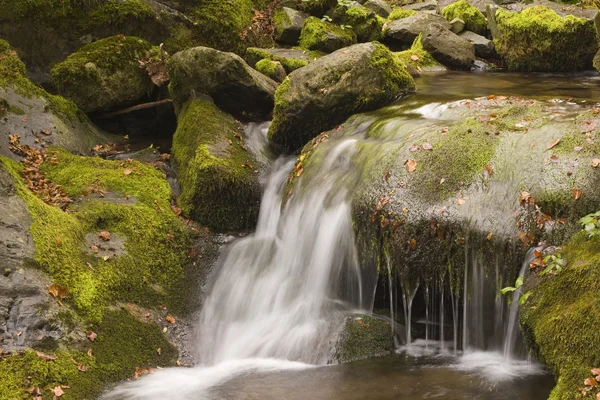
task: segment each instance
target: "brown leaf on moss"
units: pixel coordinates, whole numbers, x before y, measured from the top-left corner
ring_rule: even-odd
[[[58,397],[62,397],[65,393],[62,387],[61,386],[57,386],[54,388],[50,390],[54,393],[54,396]]]
[[[405,165],[408,172],[411,173],[415,170],[417,166],[417,162],[414,160],[410,159],[405,161]]]
[[[426,142],[422,144],[422,148],[427,151],[432,151],[433,149],[432,145],[430,143]]]
[[[88,330],[86,333],[87,338],[91,341],[94,342],[96,340],[97,336],[97,334],[91,330]]]
[[[109,241],[111,239],[111,235],[110,232],[105,231],[103,231],[99,233],[99,238],[104,241]]]
[[[560,143],[561,139],[560,138],[548,143],[547,144],[547,149],[551,149],[553,148]]]
[[[123,172],[124,175],[129,175],[133,172],[129,169],[125,169]]]
[[[38,351],[36,351],[37,356],[43,360],[46,361],[53,361],[57,359],[57,356],[54,354],[48,354]]]
[[[579,200],[582,194],[582,190],[578,188],[573,188],[572,191],[573,198],[576,200]]]
[[[57,283],[52,283],[52,284],[48,286],[48,292],[54,296],[52,297],[58,297],[62,299],[66,298],[68,295],[68,291],[65,287],[55,284]]]
[[[596,167],[600,166],[600,158],[594,158],[593,160],[592,158],[591,164],[592,168],[598,168]]]
[[[466,200],[462,198],[458,198],[460,199],[457,199],[457,204],[460,205],[464,205],[466,202]]]
[[[416,247],[417,243],[416,239],[412,238],[414,239],[410,239],[409,244],[411,249],[414,249]]]
[[[176,322],[176,318],[170,315],[167,315],[165,319],[167,319],[165,320],[171,324],[174,324]]]
[[[487,240],[491,240],[493,237],[493,233],[491,232],[489,232],[487,236]]]

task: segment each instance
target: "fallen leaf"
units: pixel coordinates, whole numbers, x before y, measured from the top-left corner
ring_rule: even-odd
[[[440,180],[440,184],[443,184],[445,182],[445,178],[441,178]]]
[[[488,100],[492,100],[496,98],[497,97],[493,94],[489,95],[487,98]]]
[[[101,231],[103,232],[100,232],[99,237],[101,240],[108,241],[111,239],[111,235],[110,232],[105,231]]]
[[[46,354],[42,352],[38,351],[36,351],[37,356],[43,360],[48,361],[53,361],[57,359],[57,356],[53,354]]]
[[[97,254],[99,251],[99,250],[98,246],[94,245],[93,245],[90,247],[93,253]]]
[[[493,234],[491,231],[489,234],[488,232],[487,239],[487,240],[491,240],[493,238]]]
[[[406,168],[409,173],[414,172],[417,166],[417,162],[414,160],[410,159],[405,162],[405,163]]]
[[[459,205],[463,205],[467,202],[462,198],[459,198],[458,200],[457,198],[457,204]]]
[[[417,243],[416,240],[417,239],[412,238],[414,239],[410,239],[409,244],[411,249],[414,249],[415,248]]]
[[[557,139],[551,142],[547,143],[547,149],[551,149],[553,148],[560,143],[560,139],[561,138]]]
[[[52,284],[48,286],[48,289],[49,293],[53,295],[53,297],[58,297],[62,299],[66,298],[68,295],[68,291],[65,287],[55,284],[57,283],[52,283]]]
[[[560,160],[558,156],[554,155],[553,155],[549,157],[549,160],[552,162],[556,163]]]
[[[600,368],[593,368],[595,369],[591,369],[591,374],[597,377],[598,376],[600,376]]]
[[[160,357],[162,351],[161,350],[160,346],[158,349],[157,347],[157,353]]]
[[[586,378],[584,381],[584,385],[589,386],[596,387],[598,386],[598,382],[593,378]]]
[[[88,371],[88,367],[86,365],[82,364],[77,364],[77,369],[82,372],[86,372]]]
[[[91,357],[93,356],[93,352],[91,348],[89,348],[87,352],[87,354],[90,358]]]
[[[125,175],[129,175],[133,172],[129,169],[125,169],[123,173]]]
[[[419,59],[418,55],[414,54],[412,55],[411,56],[411,60],[416,61],[420,60]]]
[[[578,188],[573,188],[572,190],[573,198],[578,201],[582,194],[582,190]]]
[[[54,394],[56,397],[60,397],[64,395],[64,392],[61,386],[57,386],[51,390]]]
[[[578,152],[584,149],[583,148],[582,146],[577,146],[572,149],[577,152]]]
[[[591,164],[592,168],[598,168],[596,167],[600,166],[600,158],[593,158]]]
[[[427,142],[426,142],[422,144],[422,148],[427,151],[429,151],[433,150],[433,148],[431,144]]]
[[[418,145],[412,145],[409,149],[410,152],[415,152],[419,150],[420,150],[421,147]]]
[[[297,171],[296,174],[297,177],[300,177],[302,175],[304,168],[303,166],[300,166]]]
[[[94,332],[90,330],[88,330],[86,334],[87,338],[91,341],[94,342],[96,340],[97,336],[98,335]]]
[[[176,318],[172,316],[168,315],[167,315],[165,319],[167,319],[165,320],[171,324],[175,323],[176,322]]]

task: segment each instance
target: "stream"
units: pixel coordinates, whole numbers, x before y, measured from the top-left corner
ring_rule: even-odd
[[[378,272],[359,265],[352,227],[350,196],[362,179],[355,165],[363,142],[375,140],[365,135],[365,130],[379,119],[378,111],[351,118],[340,137],[328,141],[316,168],[307,168],[289,200],[284,200],[287,178],[296,158],[281,158],[272,162],[271,173],[265,185],[258,226],[255,233],[234,241],[223,250],[198,319],[197,365],[192,368],[175,368],[158,371],[137,381],[121,385],[104,397],[112,399],[265,399],[446,399],[507,399],[546,400],[554,384],[553,377],[525,353],[519,331],[515,292],[512,308],[503,298],[497,298],[498,277],[486,278],[481,260],[467,252],[464,272],[471,281],[462,291],[470,295],[450,299],[443,285],[426,290],[424,319],[411,318],[412,301],[419,287],[403,287],[402,293],[390,293],[392,307],[398,316],[404,308],[408,323],[394,354],[345,364],[331,364],[335,344],[347,315],[357,312],[368,315],[373,310]],[[600,101],[598,75],[495,74],[452,73],[419,77],[417,93],[387,108],[381,119],[398,118],[401,127],[417,128],[447,117],[454,101],[496,95],[543,99],[563,98],[566,109]],[[255,148],[265,141],[265,125],[251,124],[248,129],[250,147]],[[392,137],[383,135],[381,146],[388,140],[403,141],[406,135],[400,131]],[[530,261],[524,259],[521,275]]]

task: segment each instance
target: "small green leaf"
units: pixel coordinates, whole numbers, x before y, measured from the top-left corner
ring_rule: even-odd
[[[524,281],[524,280],[523,276],[519,276],[516,281],[515,283],[515,287],[518,288],[522,286]]]
[[[501,288],[501,292],[503,295],[510,292],[514,292],[517,288],[513,287],[506,287],[502,289]]]
[[[521,305],[525,304],[528,298],[529,298],[532,293],[532,291],[528,291],[520,297],[519,301],[519,305]]]

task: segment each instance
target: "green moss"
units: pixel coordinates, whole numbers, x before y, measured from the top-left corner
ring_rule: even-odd
[[[276,71],[277,63],[268,59],[263,59],[256,63],[256,64],[255,68],[260,72],[269,77],[273,79],[275,75]]]
[[[275,29],[276,32],[283,32],[286,26],[287,26],[292,23],[292,22],[288,15],[283,9],[284,8],[277,8],[273,16],[273,22]]]
[[[392,54],[387,47],[379,43],[376,43],[376,48],[371,57],[371,64],[381,71],[385,82],[382,89],[391,93],[408,92],[415,90],[415,82],[399,59]]]
[[[186,302],[181,297],[189,293],[174,288],[185,278],[184,266],[191,243],[191,239],[185,227],[170,210],[170,195],[168,184],[158,171],[149,166],[135,162],[126,162],[126,167],[132,171],[130,175],[125,175],[122,163],[72,155],[64,150],[53,150],[54,165],[45,162],[41,167],[50,181],[63,185],[67,193],[75,197],[94,190],[116,197],[113,201],[98,199],[86,199],[72,207],[70,214],[44,203],[26,188],[19,175],[20,166],[4,159],[3,164],[15,177],[19,194],[28,205],[33,222],[30,229],[36,246],[35,260],[43,271],[52,277],[55,282],[66,287],[70,294],[68,299],[82,315],[91,320],[99,320],[110,302],[117,300],[134,302],[151,308],[167,302],[174,310],[183,310]],[[105,259],[93,255],[85,245],[87,233],[95,239],[100,231],[108,231],[116,237],[124,238],[124,252]],[[140,198],[126,200],[125,194]]]
[[[306,20],[302,30],[299,43],[301,47],[311,50],[317,50],[325,52],[332,52],[340,48],[356,43],[356,36],[351,29],[343,29],[339,26],[329,22],[325,22],[315,17],[311,17]],[[331,40],[329,35],[334,35],[338,40]]]
[[[442,14],[449,22],[456,18],[458,18],[465,22],[465,29],[479,34],[484,35],[487,29],[487,24],[485,16],[480,11],[465,0],[460,0],[443,8]]]
[[[77,400],[87,398],[95,398],[101,394],[106,385],[133,377],[136,368],[173,366],[177,357],[177,352],[168,342],[158,326],[140,322],[124,311],[108,311],[102,322],[89,327],[98,335],[96,341],[89,345],[92,351],[91,356],[77,350],[59,350],[54,353],[56,360],[46,361],[39,357],[34,351],[28,350],[23,353],[11,355],[0,361],[0,397],[4,400],[22,400],[32,398],[26,389],[32,387],[40,387],[44,398],[52,398],[51,389],[57,386],[70,386],[64,389],[65,393],[60,399]],[[79,371],[76,364],[87,366],[87,371]],[[161,355],[156,351],[161,348]]]
[[[298,3],[298,9],[312,15],[320,17],[331,8],[337,5],[337,0],[304,0]]]
[[[475,177],[482,173],[494,154],[496,146],[499,141],[497,137],[486,132],[484,125],[473,118],[451,127],[446,136],[431,143],[435,150],[428,152],[421,152],[416,156],[417,168],[411,175],[416,182],[415,187],[423,191],[423,196],[432,201],[443,200],[462,189],[468,187]],[[443,185],[439,185],[441,178],[445,180]]]
[[[368,42],[381,39],[383,26],[385,23],[385,19],[384,19],[373,12],[361,6],[349,7],[342,5],[337,6],[333,11],[334,21],[344,26],[350,26],[355,33],[359,42]]]
[[[521,322],[527,342],[538,354],[541,359],[557,378],[557,385],[550,396],[550,400],[564,400],[576,398],[577,388],[583,386],[583,380],[588,377],[591,369],[600,366],[600,354],[597,350],[597,334],[600,321],[600,242],[597,238],[589,240],[583,232],[574,237],[565,247],[563,255],[569,263],[558,275],[544,277],[533,289],[533,294],[521,309]]]
[[[103,27],[113,25],[119,25],[129,21],[133,18],[142,22],[148,19],[156,17],[154,11],[147,4],[140,0],[111,0],[101,4],[101,5],[90,12],[85,22],[88,28],[92,29],[98,27]]]
[[[498,54],[502,56],[508,68],[517,71],[574,71],[592,67],[592,59],[598,48],[597,34],[594,21],[575,17],[571,15],[561,17],[553,11],[543,6],[537,6],[525,10],[519,13],[515,13],[500,9],[496,13],[496,20],[501,34],[494,41]]]
[[[344,327],[344,331],[342,334],[342,340],[337,345],[335,357],[339,362],[347,362],[390,353],[394,346],[390,323],[376,318],[367,316],[363,316],[359,318],[348,318]]]
[[[414,41],[411,47],[407,50],[396,53],[394,54],[398,57],[406,64],[411,65],[417,68],[421,68],[432,67],[440,65],[423,47],[421,40],[423,34],[419,34],[419,35]]]
[[[138,60],[143,58],[152,48],[151,44],[139,38],[118,35],[113,37],[103,39],[85,46],[60,63],[54,66],[51,73],[53,82],[61,94],[77,103],[85,111],[93,111],[109,109],[117,105],[122,105],[133,102],[152,90],[153,85],[148,75],[139,68]]]
[[[253,225],[257,217],[260,195],[255,169],[254,161],[243,145],[242,140],[242,131],[238,122],[218,109],[214,104],[199,100],[190,100],[183,106],[179,115],[178,126],[173,140],[172,155],[173,163],[177,171],[182,191],[178,203],[185,215],[205,226],[219,230],[241,230]]]
[[[284,68],[288,74],[297,69],[305,66],[309,64],[309,62],[305,60],[301,59],[276,56],[268,52],[258,48],[247,48],[246,51],[246,55],[251,59],[258,59],[259,61],[263,59],[267,59],[279,62]],[[297,48],[294,48],[294,50],[303,50],[308,53],[311,58],[315,59],[320,57],[324,55],[324,53]]]
[[[392,11],[388,17],[388,23],[392,21],[401,19],[412,16],[417,14],[417,12],[413,10],[408,10],[400,8],[397,8]]]

